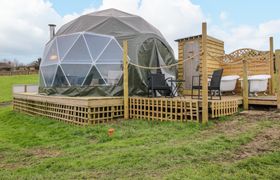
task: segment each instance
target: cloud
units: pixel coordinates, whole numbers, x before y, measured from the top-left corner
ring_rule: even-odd
[[[164,3],[160,0],[142,0],[141,6],[139,8],[139,14],[145,19],[159,29],[165,37],[172,47],[176,57],[178,53],[178,45],[173,41],[176,39],[193,35],[201,33],[200,30],[201,26],[201,22],[205,19],[204,15],[200,7],[191,3],[189,0],[165,0]]]
[[[82,15],[83,15],[94,12],[95,11],[97,11],[97,9],[92,7],[91,8],[87,8],[82,11],[81,13],[77,13],[75,12],[71,14],[67,14],[64,16],[63,17],[62,23],[63,22],[62,24],[59,25],[62,25],[68,22],[70,22],[70,21],[75,19]]]
[[[227,53],[229,53],[237,49],[242,48],[250,48],[262,50],[269,50],[269,37],[274,36],[274,38],[280,33],[280,20],[273,20],[253,26],[245,25],[238,25],[238,26],[228,23],[226,24],[228,25],[219,25],[221,26],[214,25],[210,25],[209,32],[209,34],[218,38],[224,41],[225,43],[225,49]],[[274,39],[274,43],[276,45],[273,47],[279,47],[280,44]]]
[[[0,57],[25,57],[26,61],[31,61],[41,56],[44,45],[44,41],[45,43],[49,37],[48,29],[47,24],[52,23],[61,24],[62,22],[61,16],[53,9],[51,5],[48,1],[38,0],[29,0],[28,2],[20,0],[1,0],[0,7]]]
[[[268,49],[268,38],[273,35],[275,36],[280,33],[280,19],[277,19],[255,25],[237,25],[231,22],[227,12],[223,11],[219,14],[220,22],[215,22],[210,17],[206,17],[199,5],[195,5],[189,0],[117,0],[103,0],[100,7],[92,7],[85,9],[81,12],[69,14],[64,16],[59,15],[54,9],[48,0],[28,0],[28,2],[20,0],[1,0],[0,5],[0,59],[5,57],[10,58],[18,57],[22,61],[29,62],[41,56],[45,44],[48,40],[49,36],[49,32],[47,24],[54,23],[59,26],[82,15],[98,10],[110,8],[115,8],[141,16],[161,31],[174,50],[175,56],[177,56],[177,44],[173,41],[178,38],[185,37],[201,33],[201,22],[207,20],[208,24],[209,35],[214,36],[224,41],[226,52],[230,52],[238,48],[247,47],[258,49]]]
[[[97,10],[101,10],[111,8],[115,8],[129,13],[136,14],[142,17],[161,31],[164,36],[173,48],[176,57],[178,53],[178,49],[177,44],[174,40],[179,38],[201,33],[200,30],[201,23],[205,18],[200,7],[191,3],[191,1],[187,0],[165,0],[163,4],[163,0],[117,0],[103,0],[101,6]],[[75,13],[67,16],[64,18],[68,20],[75,18],[79,16],[79,14]],[[86,14],[84,10],[81,14]]]

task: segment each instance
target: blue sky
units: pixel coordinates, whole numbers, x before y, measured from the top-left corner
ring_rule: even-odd
[[[53,5],[54,9],[58,11],[56,12],[60,12],[58,13],[63,16],[69,14],[73,13],[74,12],[78,13],[83,11],[85,9],[91,7],[98,7],[101,5],[102,1],[103,0],[50,0],[50,1]]]
[[[232,21],[237,24],[243,24],[256,25],[257,23],[261,23],[272,19],[276,19],[279,18],[279,13],[280,1],[278,0],[192,0],[193,3],[200,5],[203,11],[208,15],[214,18],[214,20],[219,20],[219,15],[221,11],[223,11],[227,12],[231,20]]]
[[[57,24],[57,29],[62,25],[85,13],[96,10],[100,10],[108,8],[114,8],[118,9],[142,16],[142,17],[161,31],[173,49],[176,57],[178,50],[177,45],[173,40],[201,33],[201,22],[208,21],[208,34],[224,41],[226,54],[238,49],[246,47],[263,50],[268,50],[268,40],[270,36],[274,36],[275,49],[280,48],[280,15],[279,10],[280,4],[280,0],[174,0],[23,0],[0,0],[0,16],[6,18],[0,18],[0,59],[17,59],[22,62],[27,63],[40,57],[42,57],[44,46],[49,39],[48,24],[53,23]]]
[[[221,11],[225,11],[228,15],[232,22],[238,24],[244,24],[255,25],[272,19],[276,19],[280,17],[279,10],[280,4],[280,0],[218,0],[191,0],[194,4],[199,5],[207,16],[211,17],[215,21],[220,21],[219,17]],[[53,5],[54,9],[56,9],[59,14],[63,16],[69,14],[76,12],[77,13],[82,12],[84,9],[92,7],[98,8],[101,4],[103,0],[49,0]]]

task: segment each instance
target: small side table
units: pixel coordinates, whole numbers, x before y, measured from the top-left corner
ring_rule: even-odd
[[[180,97],[183,95],[178,92],[181,90],[183,90],[183,87],[182,86],[185,81],[184,80],[180,80],[170,79],[167,81],[171,82],[172,91],[172,95],[175,96],[176,92]],[[175,83],[176,85],[173,89],[173,85]]]

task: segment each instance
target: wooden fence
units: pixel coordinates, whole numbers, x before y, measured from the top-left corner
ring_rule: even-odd
[[[51,118],[69,123],[83,125],[95,124],[111,122],[120,118],[123,118],[124,114],[123,99],[121,98],[116,98],[96,99],[92,99],[78,98],[70,100],[69,98],[59,98],[47,96],[40,96],[28,95],[15,94],[13,102],[13,107],[15,111],[24,113],[30,115],[37,115]]]
[[[129,112],[130,118],[143,119],[149,120],[168,121],[182,121],[180,122],[193,121],[198,122],[199,120],[199,108],[198,101],[194,101],[183,99],[161,98],[152,98],[134,97],[130,97],[129,100]]]
[[[38,74],[38,70],[19,70],[17,71],[0,71],[0,76],[6,76],[21,75],[25,75],[34,74]]]

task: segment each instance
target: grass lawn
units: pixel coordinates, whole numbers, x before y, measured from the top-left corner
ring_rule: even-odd
[[[113,124],[90,127],[83,127],[65,124],[57,121],[39,117],[31,117],[13,112],[10,107],[0,107],[0,179],[80,179],[84,178],[103,179],[229,179],[280,179],[280,121],[279,113],[273,112],[258,114],[248,114],[238,115],[212,122],[206,127],[199,124],[189,124],[165,122],[160,123],[136,120],[124,121]],[[115,128],[115,133],[112,138],[107,136],[107,130],[111,127]]]
[[[0,102],[12,101],[12,88],[14,84],[37,84],[38,82],[38,75],[36,74],[34,75],[26,75],[8,76],[0,76]]]

